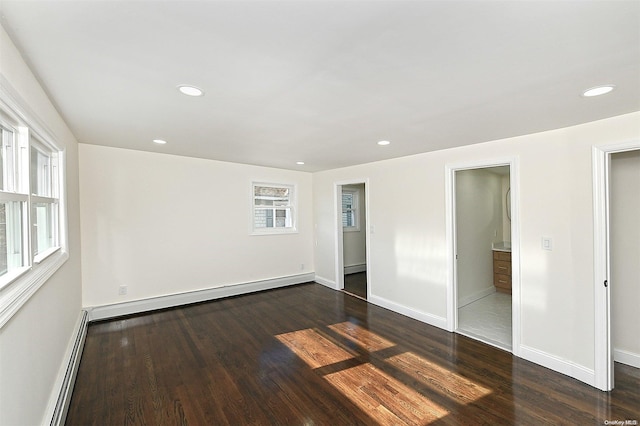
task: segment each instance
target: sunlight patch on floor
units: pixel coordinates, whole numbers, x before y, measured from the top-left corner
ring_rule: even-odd
[[[330,341],[315,330],[311,329],[306,329],[278,335],[275,337],[288,347],[299,357],[313,369],[333,364],[353,358],[354,355],[339,347]]]
[[[411,352],[407,352],[388,358],[386,361],[401,371],[418,380],[432,389],[459,402],[466,403],[472,402],[491,393],[492,391],[439,365],[431,362]]]
[[[428,387],[442,396],[464,406],[492,393],[492,391],[465,377],[409,351],[390,356],[380,352],[377,358],[376,365],[362,360],[356,353],[351,353],[317,329],[306,329],[278,335],[275,337],[312,368],[316,370],[331,365],[331,371],[323,373],[325,379],[374,420],[382,424],[398,424],[425,425],[442,418],[449,414],[448,410],[395,377],[408,376]],[[363,327],[348,321],[327,326],[331,330],[346,339],[359,345],[371,355],[389,348],[396,347],[396,344]],[[343,365],[338,364],[348,360],[353,361]],[[384,370],[378,367],[384,363]]]
[[[382,424],[424,424],[446,416],[449,412],[413,389],[369,363],[361,365],[326,375],[325,379],[339,390],[363,411]]]
[[[327,327],[339,334],[364,348],[370,352],[384,349],[395,346],[395,344],[368,330],[353,323],[347,321],[345,322],[328,326]]]

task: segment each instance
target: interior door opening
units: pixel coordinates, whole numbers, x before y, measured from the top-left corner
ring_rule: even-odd
[[[496,160],[482,160],[446,165],[446,222],[448,262],[447,301],[447,330],[459,333],[511,352],[516,356],[521,356],[520,243],[519,200],[519,161],[517,157],[509,157]],[[498,341],[490,335],[483,335],[460,327],[460,311],[476,300],[481,300],[487,296],[500,293],[498,297],[508,295],[508,291],[497,292],[496,278],[506,282],[497,282],[498,287],[508,285],[509,274],[511,283],[511,321],[506,320],[498,324],[512,337]],[[464,191],[471,194],[471,200],[475,197],[477,204],[466,202],[475,211],[463,213],[457,204]],[[480,274],[480,269],[482,274],[476,281],[465,288],[464,276],[473,278],[474,273]],[[465,237],[472,241],[465,247],[459,246]],[[483,238],[473,237],[474,233],[481,234]],[[503,309],[509,309],[508,299]],[[483,217],[485,221],[479,221],[477,216]],[[465,227],[472,230],[465,234]],[[465,263],[472,266],[465,270]],[[509,317],[508,312],[501,317]],[[465,182],[469,186],[464,189]]]
[[[503,349],[512,351],[512,292],[510,167],[506,166],[498,166],[455,171],[455,242],[456,268],[457,332]]]
[[[340,289],[352,295],[367,300],[369,292],[368,286],[367,249],[367,213],[366,184],[362,182],[343,184],[338,186],[339,202],[339,215],[340,221],[339,228],[341,253],[339,255],[341,261],[338,266],[338,272],[340,280]]]
[[[615,361],[640,369],[640,343],[637,339],[638,333],[638,323],[634,320],[629,321],[628,314],[622,311],[630,300],[637,301],[640,294],[636,259],[640,252],[640,227],[636,220],[640,212],[640,196],[638,192],[639,181],[640,139],[594,146],[592,150],[593,168],[594,232],[594,299],[595,333],[594,386],[604,391],[608,391],[614,389],[614,377]],[[630,222],[627,215],[633,218]],[[627,339],[629,335],[634,337]]]
[[[640,225],[637,219],[640,215],[640,150],[635,150],[611,154],[609,174],[609,252],[610,278],[609,282],[611,322],[611,355],[614,362],[625,364],[640,369],[640,324],[637,320],[638,301],[640,301],[640,261]],[[612,370],[612,388],[614,384],[614,371]]]

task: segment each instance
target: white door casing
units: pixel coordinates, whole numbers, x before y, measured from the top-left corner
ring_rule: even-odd
[[[592,148],[593,186],[594,248],[594,309],[595,329],[594,344],[595,351],[594,358],[594,386],[604,391],[608,391],[614,388],[613,358],[611,338],[611,318],[610,311],[611,307],[610,292],[610,243],[609,224],[610,166],[611,154],[640,149],[640,138],[626,141],[597,145]]]
[[[457,328],[457,279],[456,256],[455,183],[455,171],[504,166],[510,166],[511,208],[512,278],[512,354],[520,356],[521,329],[520,298],[520,261],[519,182],[519,164],[518,157],[507,157],[509,158],[490,159],[445,165],[445,178],[447,251],[447,330],[453,333]]]

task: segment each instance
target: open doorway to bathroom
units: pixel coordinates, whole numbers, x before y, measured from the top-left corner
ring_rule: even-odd
[[[509,351],[512,351],[512,304],[511,217],[510,166],[496,166],[455,171],[455,231],[457,294],[457,332]]]

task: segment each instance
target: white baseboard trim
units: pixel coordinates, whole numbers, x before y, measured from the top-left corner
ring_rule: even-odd
[[[493,285],[482,290],[468,296],[458,299],[458,309],[483,298],[487,296],[496,292],[496,289]]]
[[[446,330],[447,324],[446,318],[437,316],[416,310],[378,296],[370,295],[368,302],[382,307],[409,317],[433,326]]]
[[[590,369],[570,361],[524,345],[520,345],[520,357],[537,364],[581,381],[591,386],[595,386],[595,373],[593,369]]]
[[[344,274],[346,275],[355,273],[366,272],[367,268],[367,267],[366,263],[362,264],[359,264],[347,266],[344,267]]]
[[[640,354],[633,353],[628,351],[618,349],[614,349],[613,354],[614,352],[614,361],[622,363],[636,368],[640,368]]]
[[[282,287],[314,281],[315,273],[307,273],[284,277],[230,285],[207,289],[181,293],[101,306],[87,307],[89,314],[89,321],[101,320],[150,311],[212,300]]]
[[[42,424],[48,424],[52,426],[60,426],[65,424],[66,417],[71,399],[77,373],[79,367],[87,331],[88,319],[88,313],[84,309],[80,314],[64,357],[63,362],[55,382],[43,420]]]
[[[337,287],[337,283],[333,280],[332,280],[316,275],[314,279],[314,281],[320,284],[330,288],[334,290],[339,290]]]

